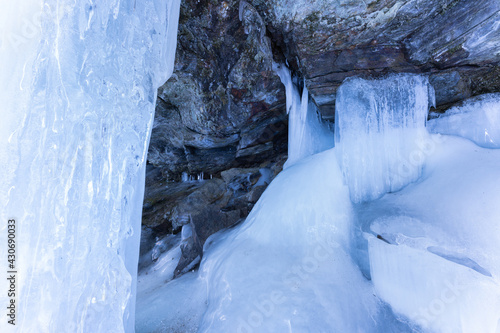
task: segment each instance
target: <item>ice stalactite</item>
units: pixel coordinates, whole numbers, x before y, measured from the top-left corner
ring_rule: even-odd
[[[338,88],[336,102],[335,129],[335,142],[338,158],[353,202],[360,202],[375,199],[385,193],[399,190],[420,176],[425,157],[420,153],[425,142],[427,132],[425,126],[430,102],[434,104],[434,93],[426,78],[421,76],[405,74],[391,76],[383,80],[366,80],[358,78],[348,79]]]
[[[2,71],[2,84],[11,83],[6,89],[1,89],[10,126],[2,129],[2,138],[9,138],[0,156],[10,176],[1,183],[2,203],[2,219],[15,218],[18,226],[18,300],[17,325],[22,332],[128,332],[134,331],[135,292],[146,157],[155,106],[157,89],[172,74],[179,12],[179,0],[151,1],[117,0],[101,1],[97,4],[91,1],[45,0],[36,14],[41,23],[40,34],[25,39],[19,50],[11,43],[1,43],[3,65],[12,68],[9,73]],[[18,13],[16,5],[4,8],[17,16],[22,23],[25,13]],[[8,329],[2,319],[2,333]],[[2,257],[7,249],[2,247]]]
[[[292,81],[290,70],[283,64],[274,64],[274,69],[285,86],[286,94],[286,110],[289,115],[288,157],[285,167],[289,166],[303,158],[333,147],[334,143],[333,134],[328,125],[322,122],[320,118],[315,105],[309,98],[308,89],[304,86],[301,96],[298,88]]]

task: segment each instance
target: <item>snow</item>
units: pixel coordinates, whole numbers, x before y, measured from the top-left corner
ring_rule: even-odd
[[[101,1],[97,5],[90,1],[47,0],[42,2],[0,3],[2,33],[0,46],[2,115],[0,162],[6,174],[0,182],[1,214],[2,221],[13,218],[17,221],[18,266],[16,303],[18,307],[16,328],[1,320],[0,331],[9,332],[15,328],[23,332],[130,332],[134,331],[135,291],[146,156],[156,99],[156,89],[172,74],[180,1]],[[0,295],[0,304],[7,304],[6,292]],[[1,246],[0,255],[6,259],[7,246]],[[6,236],[6,223],[1,229],[2,241]],[[2,290],[8,289],[2,278]]]
[[[500,94],[496,93],[494,94],[487,94],[472,98],[463,102],[462,105],[451,108],[437,118],[431,119],[428,123],[429,132],[460,136],[471,140],[481,147],[490,148],[500,148]]]
[[[500,316],[500,226],[498,222],[500,195],[498,191],[500,187],[500,151],[480,148],[461,138],[447,137],[436,145],[434,153],[428,158],[421,182],[409,186],[400,192],[386,195],[382,199],[359,206],[359,220],[368,234],[370,270],[377,295],[390,304],[396,312],[410,319],[422,327],[425,332],[498,332]],[[389,244],[373,236],[381,235]]]

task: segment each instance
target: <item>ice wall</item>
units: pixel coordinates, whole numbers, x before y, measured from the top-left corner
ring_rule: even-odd
[[[425,148],[426,132],[425,125],[429,107],[429,101],[434,104],[434,93],[426,77],[408,74],[393,75],[381,80],[366,80],[358,78],[347,79],[337,90],[335,125],[335,143],[338,159],[353,202],[360,202],[377,198],[387,192],[397,191],[420,176],[425,157],[422,152]]]
[[[2,111],[6,118],[2,127],[1,164],[7,176],[1,180],[2,220],[13,219],[17,220],[17,310],[16,327],[22,332],[112,332],[133,331],[136,277],[146,157],[156,99],[156,89],[172,74],[180,0],[146,1],[124,0],[85,1],[47,0],[40,3],[32,2],[33,7],[2,2],[3,33],[0,46]],[[0,256],[6,257],[6,224],[2,223]],[[0,330],[5,333],[12,328],[2,319]],[[3,292],[0,301],[2,309],[8,300]]]
[[[286,110],[289,115],[288,154],[288,159],[285,165],[286,168],[303,158],[330,148],[334,147],[334,141],[333,134],[328,125],[322,122],[320,118],[315,105],[309,98],[308,91],[304,84],[303,92],[301,96],[297,87],[292,81],[290,70],[284,64],[273,64],[273,68],[280,78],[281,82],[285,85],[286,95]]]
[[[476,97],[466,101],[461,105],[447,110],[445,114],[440,115],[438,118],[432,119],[428,122],[428,128],[430,132],[460,136],[468,139],[485,148],[500,148],[500,94],[487,94]]]

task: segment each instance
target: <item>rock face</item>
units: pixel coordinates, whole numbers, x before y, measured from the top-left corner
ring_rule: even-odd
[[[273,59],[270,40],[265,35],[265,27],[262,20],[253,7],[239,9],[239,2],[235,0],[223,1],[184,1],[181,7],[178,41],[174,76],[159,89],[159,98],[148,159],[150,163],[162,168],[163,173],[172,179],[178,179],[183,171],[193,175],[200,173],[215,174],[232,167],[255,165],[286,151],[286,138],[287,134],[284,87],[272,69]]]
[[[378,76],[394,72],[427,73],[436,90],[438,109],[443,109],[455,102],[473,95],[497,91],[500,87],[498,77],[498,65],[500,58],[500,3],[495,0],[480,0],[476,1],[460,0],[350,0],[334,1],[322,0],[313,2],[309,0],[251,0],[264,19],[273,38],[283,51],[291,66],[306,78],[306,85],[325,118],[333,118],[336,89],[346,77],[356,75],[364,77]]]
[[[199,262],[202,246],[210,235],[245,218],[270,181],[280,170],[286,158],[287,140],[287,122],[284,87],[272,69],[274,61],[280,63],[286,62],[297,78],[304,78],[311,97],[318,107],[324,119],[333,120],[337,87],[349,76],[376,77],[396,72],[420,73],[427,75],[436,92],[436,111],[440,112],[471,96],[500,91],[500,2],[495,0],[248,0],[184,0],[182,4],[174,76],[160,88],[149,153],[143,221],[147,236],[176,233],[189,228],[191,236],[181,242],[182,255],[175,272],[176,277]],[[183,173],[185,178],[200,178],[204,181],[181,181]]]

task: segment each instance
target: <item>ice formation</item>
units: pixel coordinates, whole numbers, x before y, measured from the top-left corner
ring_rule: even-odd
[[[285,87],[286,93],[286,109],[289,116],[288,159],[284,167],[289,166],[301,159],[308,156],[325,150],[333,147],[334,143],[332,133],[327,124],[323,123],[320,118],[315,105],[309,98],[308,89],[304,86],[301,96],[298,88],[292,81],[290,70],[283,64],[273,64],[273,68],[280,78]]]
[[[21,332],[128,332],[134,331],[135,289],[146,156],[152,124],[157,88],[172,74],[180,0],[157,1],[107,0],[95,4],[91,1],[46,0],[42,2],[2,3],[1,77],[0,97],[2,101],[3,120],[0,161],[6,175],[1,181],[2,221],[15,218],[17,222],[18,265],[17,322],[14,328],[1,319],[0,331],[8,332],[16,327]],[[0,254],[5,259],[7,247],[2,245]],[[6,295],[1,293],[0,304],[6,304]],[[6,290],[5,279],[1,279],[1,290]],[[6,232],[6,224],[2,224],[2,240]]]
[[[490,148],[500,148],[500,94],[491,94],[481,95],[466,101],[460,106],[453,107],[437,118],[431,119],[428,123],[428,128],[430,132],[460,136],[471,140],[481,147]]]
[[[155,320],[141,309],[137,332],[184,330],[188,332],[460,332],[500,333],[500,232],[498,223],[500,195],[500,151],[481,148],[462,138],[425,133],[425,109],[432,98],[426,79],[411,75],[399,75],[379,81],[350,80],[341,89],[337,109],[339,117],[354,112],[352,122],[346,117],[341,125],[337,147],[296,161],[275,178],[242,225],[213,235],[206,243],[200,270],[166,284],[156,283],[139,303],[152,305]],[[404,162],[412,153],[423,156],[413,167],[411,174],[399,175],[394,183],[388,172],[398,170],[393,167]],[[361,180],[356,187],[348,186],[339,162],[342,157],[344,166],[354,167]],[[376,168],[373,178],[365,179],[367,172],[361,167]],[[356,132],[367,142],[364,149],[353,137]],[[471,131],[481,127],[477,122],[470,122]],[[170,304],[166,298],[183,305],[177,307]],[[348,149],[354,149],[364,154],[353,155]],[[394,193],[384,193],[405,187]],[[382,146],[371,144],[372,139]],[[391,140],[404,140],[398,144]]]
[[[425,142],[427,133],[425,127],[429,106],[429,100],[434,103],[434,93],[426,77],[408,74],[393,75],[381,81],[366,80],[358,78],[347,79],[337,90],[335,124],[335,143],[339,161],[353,202],[360,202],[377,198],[387,192],[397,191],[420,176],[425,157],[421,152]]]
[[[499,225],[500,179],[500,150],[491,150],[480,148],[462,138],[446,137],[434,141],[433,153],[428,156],[421,182],[409,186],[398,193],[388,194],[381,199],[357,207],[360,220],[364,226],[367,238],[371,277],[377,294],[380,298],[390,304],[395,312],[407,318],[420,327],[423,332],[483,332],[500,333],[500,233]],[[379,234],[385,241],[374,236]]]
[[[425,78],[413,75],[397,75],[378,82],[351,79],[338,89],[336,148],[320,152],[332,146],[332,135],[319,120],[305,87],[301,97],[285,66],[276,69],[286,87],[290,126],[290,159],[286,168],[269,186],[243,224],[208,238],[200,269],[172,281],[175,258],[179,258],[179,236],[159,241],[148,254],[154,262],[139,279],[138,308],[134,310],[134,292],[146,149],[154,111],[156,89],[172,72],[179,1],[104,1],[100,3],[45,0],[42,7],[35,2],[22,7],[2,3],[0,61],[2,111],[0,161],[5,173],[0,182],[1,218],[18,220],[18,327],[21,332],[110,332],[133,331],[134,312],[137,314],[136,332],[168,331],[197,332],[457,332],[500,333],[500,233],[499,226],[500,150],[484,149],[462,138],[426,133],[425,126],[428,104],[433,96]],[[497,97],[485,97],[431,123],[433,131],[464,136],[483,146],[496,147],[499,124],[495,121]],[[13,330],[2,319],[0,331]],[[470,131],[461,133],[455,118]],[[5,279],[0,279],[0,290],[7,290]],[[28,16],[27,26],[14,26]],[[0,294],[0,304],[6,304],[6,294]],[[6,247],[1,247],[0,257],[5,258]],[[167,242],[175,245],[166,251]]]

